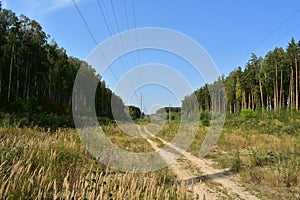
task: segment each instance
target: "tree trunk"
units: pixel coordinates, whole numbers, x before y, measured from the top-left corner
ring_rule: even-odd
[[[276,107],[275,111],[276,109],[277,111],[278,105],[278,101],[279,97],[278,90],[278,65],[276,60],[275,62],[275,66],[276,70],[275,74],[276,72],[275,77],[275,89],[274,93],[275,92],[274,96],[275,96],[276,101],[274,101],[274,107]]]
[[[282,93],[283,83],[283,73],[281,69],[281,73],[280,88],[280,95],[279,104],[279,108],[283,107],[282,106],[282,102],[283,94],[282,95],[283,91]]]
[[[262,112],[264,112],[264,104],[263,93],[261,79],[259,76],[259,84],[260,90],[261,100],[261,104]]]
[[[26,99],[27,89],[28,75],[29,64],[27,60],[26,68],[25,73],[24,85],[23,83],[24,86],[22,87],[24,87],[23,92],[23,99]]]
[[[10,65],[9,76],[8,92],[8,97],[7,95],[8,102],[10,101],[11,91],[12,74],[12,70],[14,57],[14,52],[15,48],[13,44],[12,48],[11,57]]]
[[[269,110],[269,95],[267,95],[266,102],[266,108],[268,112]]]
[[[292,110],[293,104],[293,81],[294,83],[293,78],[293,68],[291,64],[291,71],[290,80],[289,95],[289,100],[288,98],[289,102],[289,105]]]
[[[28,65],[28,75],[27,88],[26,95],[26,99],[29,99],[30,91],[30,84],[31,80],[30,71],[30,65]]]
[[[242,109],[245,109],[247,104],[246,103],[246,92],[244,89],[243,94],[243,98]]]
[[[2,92],[2,64],[3,60],[1,56],[0,54],[0,103],[2,99],[2,94],[1,96]]]
[[[222,98],[221,95],[222,97],[221,92],[219,92],[219,100],[218,104],[219,102],[218,108],[219,106],[219,111],[217,111],[221,113],[222,107],[221,100],[222,102]]]
[[[251,94],[249,92],[248,97],[248,107],[246,107],[250,109],[251,107]]]
[[[274,101],[274,111],[278,110],[277,109],[277,104],[276,91],[276,83],[273,82],[274,90],[274,97],[273,95]],[[275,80],[275,82],[276,82],[276,81]]]
[[[39,96],[38,97],[39,93],[37,81],[37,77],[35,74],[34,79],[34,88],[33,92],[35,93],[35,97],[38,98]],[[34,92],[34,90],[35,90],[35,91]]]
[[[16,83],[16,98],[20,97],[19,96],[19,88],[20,84],[19,75],[20,71],[19,64],[16,64],[17,68],[17,72],[16,77],[17,78]]]
[[[255,100],[254,94],[253,92],[252,95],[252,111],[256,110],[255,109],[255,101],[254,98]]]
[[[296,76],[295,74],[296,78],[295,76],[296,80],[295,79],[296,83],[296,89],[295,87],[296,93],[295,92],[296,97],[296,102],[295,103],[296,107],[296,111],[298,111],[298,96],[299,98],[298,93],[298,71],[297,58],[295,58],[295,72]]]
[[[51,97],[51,75],[49,71],[49,79],[48,92],[48,96]]]

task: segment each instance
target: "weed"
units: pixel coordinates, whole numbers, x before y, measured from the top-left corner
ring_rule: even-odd
[[[234,172],[239,172],[241,170],[242,166],[242,162],[240,158],[240,152],[237,151],[237,152],[233,161],[231,168]]]

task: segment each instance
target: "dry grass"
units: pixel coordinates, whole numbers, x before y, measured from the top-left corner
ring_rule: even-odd
[[[265,131],[261,130],[261,126],[254,120],[244,122],[248,124],[234,127],[226,125],[223,130],[222,135],[213,151],[208,156],[219,162],[219,167],[230,167],[238,173],[245,184],[252,190],[257,190],[263,199],[300,199],[300,135],[298,134],[291,135],[282,133],[282,129],[284,129],[285,124],[281,124],[282,128],[275,131],[270,134],[266,134]]]
[[[131,125],[126,126],[126,130],[124,131],[120,129],[117,125],[112,125],[108,126],[102,127],[103,130],[108,139],[114,144],[125,150],[138,153],[141,152],[151,152],[155,150],[152,147],[146,140],[141,137],[139,132],[138,131],[137,127]],[[128,132],[132,135],[128,135],[127,133]]]
[[[207,157],[217,161],[218,165],[215,167],[226,168],[230,168],[239,174],[244,184],[251,190],[257,190],[261,198],[266,199],[300,199],[300,136],[296,128],[300,125],[298,120],[294,118],[287,122],[280,122],[277,120],[262,119],[256,120],[251,119],[242,121],[238,117],[226,122],[222,134],[219,139],[217,144],[207,156]],[[200,126],[194,141],[187,151],[198,157],[200,148],[208,128],[204,126]],[[158,136],[166,140],[171,141],[175,134],[179,126],[179,122],[173,122],[170,124],[166,124]],[[285,130],[293,130],[293,132],[285,132]],[[267,130],[272,128],[272,131]]]
[[[92,157],[89,154],[82,145],[75,131],[71,130],[66,130],[54,133],[47,133],[36,130],[24,128],[25,129],[8,128],[10,129],[0,129],[0,195],[0,199],[188,199],[185,186],[181,186],[177,184],[174,176],[165,169],[153,173],[141,174],[123,173],[107,168],[99,163]]]

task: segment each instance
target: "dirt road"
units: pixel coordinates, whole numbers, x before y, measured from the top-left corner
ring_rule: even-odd
[[[159,140],[174,151],[183,155],[169,166],[169,167],[177,176],[180,180],[188,185],[188,190],[194,195],[195,199],[205,199],[209,200],[214,199],[242,199],[253,200],[258,199],[255,195],[246,190],[239,182],[240,182],[237,176],[228,169],[217,169],[213,167],[213,162],[208,159],[201,159],[195,156],[154,135],[145,127],[138,127],[141,136],[145,138],[151,145],[155,150],[159,152],[163,159],[167,161],[175,157],[174,153],[167,151],[161,149],[157,147],[157,143],[150,139],[155,138]]]

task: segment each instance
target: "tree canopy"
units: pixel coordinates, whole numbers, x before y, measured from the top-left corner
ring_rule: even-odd
[[[75,78],[80,67],[86,68],[86,73],[92,73],[99,82],[96,93],[96,113],[100,116],[112,118],[111,108],[110,110],[111,103],[112,91],[106,87],[105,83],[92,67],[82,60],[67,55],[66,50],[61,47],[44,32],[41,26],[38,22],[23,15],[17,16],[13,11],[4,9],[0,13],[0,112],[13,113],[20,115],[38,113],[52,113],[58,115],[71,115],[72,93]]]
[[[237,113],[244,109],[250,109],[254,111],[277,111],[283,108],[287,108],[293,111],[298,111],[299,107],[299,74],[300,46],[300,41],[297,42],[293,37],[285,49],[281,47],[277,47],[270,51],[264,57],[258,57],[253,53],[243,69],[239,67],[231,72],[229,74],[226,78],[221,78],[212,84],[207,84],[194,92],[199,102],[200,110],[216,110],[214,104],[219,101],[220,95],[227,99],[226,100],[226,110],[231,113]],[[220,81],[223,82],[225,88],[225,92],[217,96],[212,89],[218,85]],[[188,105],[188,96],[183,100],[183,105]]]

